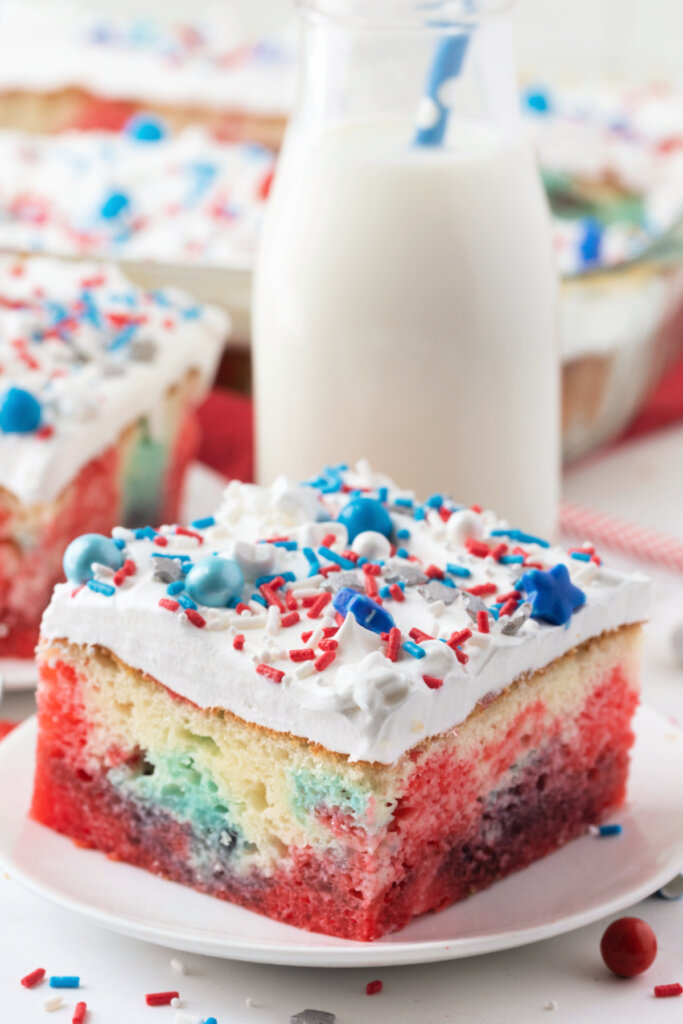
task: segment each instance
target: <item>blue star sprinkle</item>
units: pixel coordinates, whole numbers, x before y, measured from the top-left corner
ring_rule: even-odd
[[[585,593],[571,582],[567,567],[560,562],[549,571],[533,569],[524,574],[516,585],[517,589],[525,592],[532,605],[531,617],[559,626],[567,623],[573,613],[583,606],[586,600]]]

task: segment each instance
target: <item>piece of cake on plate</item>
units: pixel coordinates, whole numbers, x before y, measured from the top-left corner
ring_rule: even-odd
[[[31,657],[37,640],[40,618],[56,582],[62,578],[62,555],[67,544],[81,533],[108,533],[118,522],[138,526],[172,520],[177,517],[185,472],[196,451],[198,435],[194,408],[210,385],[228,330],[228,318],[217,309],[200,307],[185,294],[172,290],[150,293],[137,289],[112,265],[57,261],[40,257],[23,260],[0,257],[0,657]]]
[[[353,471],[339,466],[301,487],[281,479],[268,489],[231,482],[215,515],[191,524],[135,533],[117,528],[111,538],[79,538],[65,554],[68,582],[58,586],[43,621],[40,649],[39,732],[33,818],[109,855],[299,927],[366,941],[406,925],[414,915],[446,907],[557,848],[599,821],[624,800],[638,691],[640,624],[648,614],[648,582],[605,570],[590,545],[568,553],[498,520],[492,512],[462,508],[439,494],[422,503],[361,463]]]

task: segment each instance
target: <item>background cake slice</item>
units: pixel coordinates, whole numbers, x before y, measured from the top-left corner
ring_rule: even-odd
[[[108,532],[118,523],[141,525],[177,518],[185,471],[196,450],[199,435],[193,408],[209,387],[228,329],[228,318],[216,309],[199,307],[187,295],[169,290],[151,294],[134,287],[114,266],[36,258],[25,260],[3,257],[0,268],[0,656],[30,657],[35,646],[41,615],[59,578],[64,548],[78,533]]]
[[[488,512],[461,508],[439,494],[422,503],[362,466],[331,469],[305,487],[279,480],[269,489],[231,483],[216,515],[189,526],[79,540],[66,554],[69,582],[58,587],[44,618],[40,651],[39,734],[33,817],[86,845],[291,924],[366,941],[401,927],[417,914],[443,908],[542,856],[580,834],[624,800],[638,686],[639,626],[650,603],[647,581],[606,571],[590,546],[568,553],[509,526]]]

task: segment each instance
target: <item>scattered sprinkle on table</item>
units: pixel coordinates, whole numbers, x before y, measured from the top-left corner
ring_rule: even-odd
[[[86,1018],[87,1011],[87,1007],[86,1003],[81,1001],[76,1004],[72,1018],[72,1024],[83,1024]]]
[[[63,1004],[63,997],[57,993],[47,998],[43,1003],[43,1007],[46,1012],[51,1012],[60,1008]]]
[[[179,998],[179,993],[176,991],[168,991],[164,992],[149,993],[145,995],[145,1001],[148,1006],[158,1006],[171,1005],[171,1001],[175,998]]]
[[[80,977],[76,976],[51,976],[49,980],[49,984],[51,988],[68,988],[70,989],[79,987],[80,983]]]
[[[683,986],[679,983],[673,983],[669,984],[657,985],[654,989],[654,994],[656,998],[665,998],[681,996],[683,993]]]
[[[43,980],[46,973],[45,969],[41,968],[37,968],[25,976],[21,979],[21,985],[26,988],[31,988],[33,987]]]
[[[383,982],[380,980],[373,980],[366,985],[366,994],[370,996],[377,994],[382,991],[383,987]]]

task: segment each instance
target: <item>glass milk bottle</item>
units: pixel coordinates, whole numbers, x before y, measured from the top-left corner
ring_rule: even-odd
[[[303,44],[299,103],[285,138],[264,227],[254,286],[254,344],[258,477],[265,484],[281,473],[303,480],[327,466],[362,458],[423,498],[437,492],[497,510],[518,528],[543,534],[553,533],[557,503],[559,435],[556,286],[551,249],[549,215],[533,159],[520,130],[509,24],[490,0],[418,3],[413,0],[306,0],[300,4]]]

